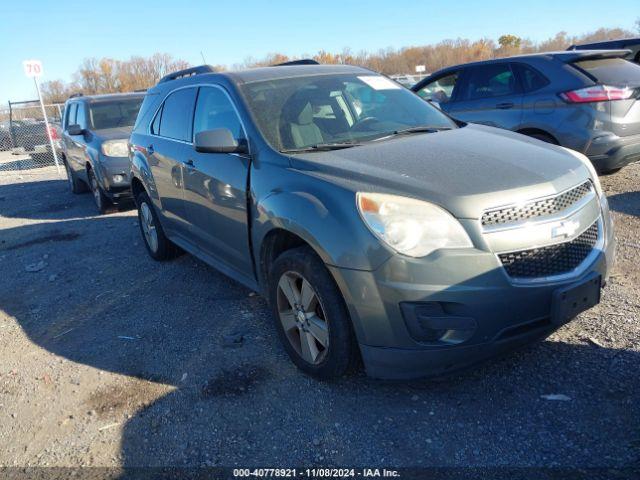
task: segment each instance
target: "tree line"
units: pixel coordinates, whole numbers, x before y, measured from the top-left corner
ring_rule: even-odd
[[[347,48],[339,52],[320,51],[315,54],[292,57],[279,53],[270,54],[261,59],[247,58],[244,62],[233,65],[231,69],[242,69],[276,64],[300,58],[311,58],[323,64],[347,64],[363,66],[388,75],[414,73],[416,65],[424,65],[428,73],[451,65],[521,54],[560,50],[564,50],[573,44],[586,43],[633,36],[633,32],[619,28],[602,28],[587,34],[572,37],[566,32],[560,32],[548,39],[538,43],[510,34],[501,35],[497,41],[487,38],[472,40],[459,38],[421,46],[414,46],[397,49],[390,48],[372,52],[363,51],[356,53]],[[58,80],[43,83],[42,88],[45,99],[48,103],[64,102],[73,93],[93,94],[123,92],[146,89],[154,85],[163,76],[170,72],[189,67],[188,62],[165,53],[157,53],[149,57],[134,56],[127,60],[86,58],[73,76],[73,81],[65,82]],[[215,70],[225,70],[226,66],[214,65]],[[640,33],[640,18],[635,23]]]

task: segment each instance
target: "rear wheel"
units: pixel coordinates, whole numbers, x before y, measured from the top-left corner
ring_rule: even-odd
[[[110,201],[109,200],[104,193],[98,182],[96,177],[92,169],[88,169],[88,177],[90,185],[89,186],[91,191],[97,208],[100,214],[106,213],[110,205]]]
[[[328,379],[340,377],[355,364],[356,348],[351,326],[351,321],[342,296],[329,272],[320,258],[307,246],[286,251],[276,259],[271,269],[269,287],[270,300],[277,329],[286,351],[294,363],[303,371],[321,379]]]
[[[137,196],[138,216],[141,233],[147,250],[149,254],[154,260],[161,261],[171,259],[178,255],[180,251],[177,246],[170,241],[165,235],[152,203],[146,192],[142,192]]]
[[[83,193],[87,190],[85,184],[80,180],[76,176],[70,167],[65,160],[64,164],[67,176],[67,179],[70,191],[75,194]]]

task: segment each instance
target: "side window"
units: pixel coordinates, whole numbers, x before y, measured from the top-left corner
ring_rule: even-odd
[[[503,96],[518,93],[518,89],[514,74],[509,64],[505,63],[496,64],[474,67],[469,70],[467,82],[466,97],[467,100],[473,100]]]
[[[65,121],[65,130],[68,126],[76,124],[76,121],[77,103],[72,103],[68,105]]]
[[[77,114],[75,123],[77,123],[80,127],[84,129],[88,128],[87,122],[86,119],[86,107],[83,103],[78,103],[77,106]]]
[[[162,115],[163,107],[162,105],[156,114],[150,128],[152,134],[157,135],[161,134],[160,133],[160,124]]]
[[[201,87],[198,96],[194,118],[194,135],[199,132],[220,128],[228,128],[236,139],[244,139],[244,135],[240,121],[236,112],[231,102],[227,96],[222,90],[212,87]]]
[[[551,82],[541,73],[533,68],[523,64],[516,64],[515,66],[520,76],[523,88],[525,92],[532,92],[540,89],[548,85]]]
[[[457,91],[456,88],[459,76],[459,72],[454,72],[429,83],[421,88],[417,93],[418,95],[426,100],[431,100],[442,104],[450,101]]]
[[[163,106],[159,130],[160,136],[185,141],[191,141],[191,127],[193,111],[197,89],[195,88],[185,88],[171,93],[166,99]]]

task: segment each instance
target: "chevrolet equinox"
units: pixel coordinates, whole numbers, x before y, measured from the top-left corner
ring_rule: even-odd
[[[214,73],[209,66],[195,67],[169,75],[147,92],[130,139],[131,188],[137,203],[141,231],[148,253],[156,260],[169,259],[184,249],[269,299],[278,334],[292,361],[305,372],[324,379],[342,375],[361,358],[369,375],[380,378],[410,378],[444,373],[543,337],[596,303],[613,260],[614,238],[607,202],[591,164],[584,155],[504,130],[457,122],[390,79],[360,67],[302,64],[267,67],[237,72]]]

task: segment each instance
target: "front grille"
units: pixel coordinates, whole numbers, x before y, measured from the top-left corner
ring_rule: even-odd
[[[565,243],[527,250],[502,254],[499,257],[505,269],[510,276],[516,278],[526,278],[545,277],[559,275],[574,270],[585,260],[597,243],[599,232],[598,221],[573,240]]]
[[[481,222],[483,226],[489,226],[519,222],[532,218],[552,215],[568,208],[577,202],[593,189],[591,181],[587,181],[582,184],[575,187],[556,196],[532,201],[519,206],[511,206],[488,211],[482,215]]]

